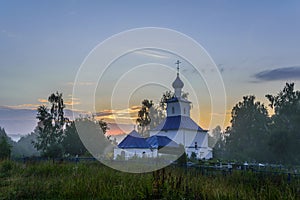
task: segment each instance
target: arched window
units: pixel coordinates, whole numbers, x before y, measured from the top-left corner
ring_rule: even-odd
[[[172,108],[172,114],[176,113],[175,112],[175,108],[173,106]]]
[[[125,159],[125,151],[121,151],[121,158],[124,159]]]

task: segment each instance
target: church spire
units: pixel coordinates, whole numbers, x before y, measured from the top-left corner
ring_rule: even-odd
[[[180,70],[179,66],[180,62],[181,63],[178,59],[175,64],[177,65],[177,76],[179,76],[179,68]]]
[[[175,95],[178,99],[179,98],[181,97],[182,89],[184,85],[184,84],[179,77],[179,64],[181,63],[178,59],[176,63],[175,63],[177,66],[177,76],[175,80],[172,84],[172,85],[174,89]]]

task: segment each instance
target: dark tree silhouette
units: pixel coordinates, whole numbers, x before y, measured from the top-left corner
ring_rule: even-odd
[[[152,100],[148,100],[146,99],[142,101],[142,106],[138,113],[138,117],[136,121],[138,125],[139,131],[142,135],[146,136],[150,133],[148,133],[150,123],[151,123],[150,113],[150,109],[152,108],[154,104],[153,104]]]
[[[7,159],[9,159],[11,155],[11,151],[12,147],[9,143],[8,141],[8,137],[4,129],[0,127],[0,160]]]
[[[273,162],[285,163],[292,164],[300,164],[300,150],[299,146],[300,142],[300,123],[300,91],[295,91],[294,87],[294,83],[286,83],[285,88],[276,95],[272,95],[268,94],[266,96],[270,103],[269,106],[273,109],[275,114],[272,117],[272,123],[270,127],[272,133],[269,144],[273,153]]]
[[[80,138],[77,131],[75,124],[75,122],[71,122],[67,127],[65,131],[65,137],[63,140],[62,145],[63,143],[64,152],[66,155],[75,156],[80,156],[84,155],[87,151]]]
[[[100,157],[106,156],[106,152],[107,153],[111,151],[113,146],[112,146],[111,142],[107,136],[105,134],[106,132],[109,128],[106,122],[102,120],[98,121],[99,120],[94,119],[94,117],[80,117],[75,120],[77,136],[79,132],[80,133],[84,133],[83,135],[81,134],[77,139],[81,138],[80,139],[85,146],[89,152],[90,153],[95,156]],[[76,142],[79,143],[79,141]]]
[[[98,124],[102,131],[104,135],[109,129],[108,125],[105,121],[101,120],[98,121],[94,119],[83,118],[79,118],[69,123],[65,131],[65,136],[62,143],[64,148],[64,152],[66,155],[77,156],[75,155],[81,156],[87,153],[87,149],[86,148],[82,142],[80,137],[76,128],[75,122],[76,120],[77,125],[81,127],[85,127],[85,130],[91,132],[96,131],[91,129],[97,125],[95,124]],[[100,140],[99,142],[99,146],[101,144]]]
[[[253,161],[264,161],[267,159],[268,151],[267,145],[268,141],[268,129],[269,119],[267,110],[264,105],[259,102],[255,102],[255,96],[244,96],[243,101],[236,104],[232,110],[231,115],[232,117],[231,122],[231,126],[226,129],[225,135],[227,135],[225,142],[227,143],[223,146],[224,154],[225,158],[230,159],[244,160]]]
[[[37,119],[39,120],[38,125],[38,131],[36,140],[33,145],[42,153],[42,156],[53,158],[58,157],[63,157],[63,148],[62,143],[64,136],[64,130],[63,130],[65,126],[68,121],[68,119],[64,117],[64,110],[65,106],[63,102],[62,93],[55,92],[57,94],[51,94],[48,99],[51,106],[50,110],[44,105],[38,107],[37,112]]]
[[[220,126],[219,125],[217,126],[211,131],[210,135],[208,135],[208,146],[212,148],[221,140],[222,140],[223,136],[223,134]]]

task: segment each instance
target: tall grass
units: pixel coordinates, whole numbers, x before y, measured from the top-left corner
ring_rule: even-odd
[[[0,163],[0,199],[223,199],[300,199],[300,183],[299,179],[294,179],[287,181],[286,175],[272,175],[266,176],[250,172],[240,171],[236,171],[231,174],[211,173],[207,175],[203,175],[199,169],[173,167],[169,167],[152,173],[136,174],[125,173],[117,171],[97,163],[68,163],[54,164],[51,162],[45,162],[33,164],[22,164],[9,161],[4,161]]]

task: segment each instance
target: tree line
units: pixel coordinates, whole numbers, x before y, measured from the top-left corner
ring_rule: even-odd
[[[102,120],[97,120],[93,117],[80,117],[72,121],[64,116],[64,111],[65,105],[63,101],[62,93],[55,92],[49,96],[48,101],[51,107],[49,108],[44,105],[38,107],[37,112],[37,116],[38,122],[36,139],[33,143],[36,149],[41,152],[41,156],[45,157],[54,158],[60,158],[68,156],[78,156],[87,155],[88,151],[84,145],[76,127],[76,124],[84,129],[86,133],[93,133],[96,129],[101,129],[103,136],[109,128],[106,122]],[[101,141],[99,141],[99,145],[101,145]]]
[[[231,112],[231,125],[224,131],[223,136],[216,144],[214,150],[214,154],[216,158],[231,160],[277,163],[286,164],[300,164],[300,91],[296,91],[293,83],[286,83],[285,87],[277,94],[273,95],[269,94],[265,95],[269,102],[269,107],[273,110],[274,114],[270,116],[266,106],[260,102],[255,100],[255,95],[244,96],[242,101],[238,102],[233,108]]]
[[[106,122],[102,120],[97,120],[93,117],[89,117],[81,116],[73,121],[64,116],[64,110],[65,106],[62,94],[57,92],[52,94],[48,98],[50,109],[46,105],[42,105],[37,108],[37,114],[38,124],[32,133],[23,137],[17,142],[12,141],[7,135],[4,129],[0,127],[0,159],[7,159],[12,155],[15,157],[39,156],[51,158],[59,158],[71,156],[78,156],[89,155],[89,154],[80,137],[76,128],[75,123],[86,129],[87,132],[92,132],[99,127],[104,135],[109,128]]]
[[[293,83],[286,83],[285,87],[275,95],[267,94],[266,97],[268,99],[270,108],[274,114],[270,115],[266,106],[260,102],[256,100],[254,95],[246,96],[232,108],[230,125],[223,132],[219,126],[212,130],[209,139],[209,145],[213,147],[214,158],[229,160],[278,163],[287,164],[300,164],[300,127],[300,91],[296,91]],[[61,93],[56,92],[50,95],[48,99],[50,108],[44,105],[37,107],[37,114],[38,124],[33,133],[20,139],[19,143],[25,146],[17,150],[13,148],[14,144],[7,136],[4,129],[0,127],[0,159],[8,158],[12,152],[16,152],[20,154],[25,153],[27,149],[37,155],[53,158],[68,156],[77,156],[87,155],[88,153],[77,131],[75,124],[79,124],[85,128],[86,132],[92,132],[100,127],[104,135],[109,128],[105,121],[92,118],[80,117],[72,121],[64,116],[64,109],[65,107]],[[164,93],[158,106],[154,105],[153,101],[146,99],[142,101],[142,105],[136,121],[139,131],[145,136],[149,135],[149,130],[159,124],[165,117],[166,101],[174,95],[172,92],[168,91]],[[187,98],[188,94],[184,93],[184,98]],[[99,145],[105,145],[100,142]]]

